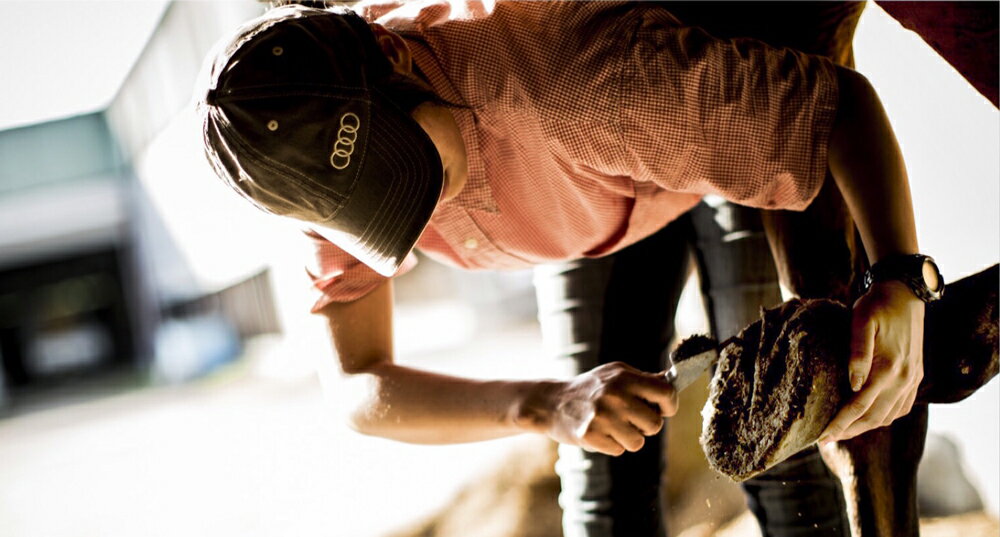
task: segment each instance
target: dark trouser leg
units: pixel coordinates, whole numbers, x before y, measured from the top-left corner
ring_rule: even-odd
[[[696,255],[706,306],[713,331],[721,340],[733,335],[758,316],[759,308],[771,306],[781,301],[776,274],[758,213],[754,210],[723,202],[699,205],[691,213],[695,237]],[[759,521],[763,534],[768,537],[829,536],[848,536],[848,529],[844,501],[839,482],[821,460],[814,445],[760,476],[743,483],[749,506]]]
[[[812,446],[777,465],[769,471],[743,483],[749,507],[756,516],[765,536],[784,537],[810,537],[814,536],[849,537],[849,528],[842,490],[839,482],[824,463],[816,447]]]
[[[688,241],[691,228],[686,217],[645,240],[605,258],[581,260],[536,268],[535,279],[543,336],[550,353],[568,362],[568,368],[573,374],[587,371],[601,364],[620,360],[645,371],[658,371],[664,368],[664,353],[672,336],[674,311],[688,271]],[[562,484],[560,503],[564,512],[564,537],[661,537],[665,535],[660,489],[664,467],[664,432],[648,439],[642,450],[616,457],[587,452],[572,446],[561,445],[556,469]]]

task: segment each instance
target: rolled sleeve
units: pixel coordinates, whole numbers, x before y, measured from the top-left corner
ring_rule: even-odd
[[[315,253],[314,262],[305,269],[312,282],[312,286],[318,295],[311,309],[311,313],[316,313],[333,302],[350,302],[363,297],[390,278],[381,275],[315,232],[305,231],[306,236],[312,241]],[[411,270],[417,263],[417,258],[411,251],[392,278],[399,276]]]
[[[828,59],[788,49],[778,49],[751,39],[720,40],[700,29],[680,26],[673,17],[650,11],[636,30],[635,45],[629,49],[623,67],[621,128],[626,162],[637,179],[653,181],[666,190],[699,194],[716,194],[736,203],[760,208],[801,210],[808,206],[821,187],[827,171],[827,147],[836,112],[838,93],[835,67]]]

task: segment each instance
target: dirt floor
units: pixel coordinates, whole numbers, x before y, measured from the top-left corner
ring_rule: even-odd
[[[139,388],[121,378],[26,401],[0,419],[0,537],[236,537],[381,537],[419,522],[448,503],[468,483],[488,471],[528,437],[450,446],[417,446],[362,436],[348,429],[327,406],[315,375],[283,376],[261,373],[279,368],[286,359],[271,340],[253,342],[243,359],[208,377],[182,385]],[[485,339],[476,360],[469,360],[466,348],[437,352],[433,360],[414,354],[426,367],[458,374],[514,378],[536,371],[541,354],[536,326],[515,327]]]
[[[553,469],[557,454],[552,443],[539,439],[532,439],[519,445],[478,479],[469,483],[444,507],[413,526],[392,534],[388,537],[555,537],[562,535],[558,502],[559,483]],[[698,411],[707,396],[707,386],[699,382],[681,394],[680,408],[685,409],[671,420],[668,439],[667,506],[668,526],[675,537],[760,537],[761,533],[754,517],[746,508],[745,500],[739,486],[709,469],[697,440],[701,417]],[[987,512],[974,512],[956,516],[921,520],[921,536],[926,537],[997,537],[1000,533],[1000,520]]]
[[[411,527],[392,533],[388,537],[555,537],[562,535],[557,498],[559,488],[558,479],[552,470],[556,451],[543,442],[528,442],[517,447],[490,472],[461,490],[446,506]],[[731,482],[710,476],[694,483],[688,495],[698,501],[683,502],[668,512],[669,525],[676,537],[760,537],[761,533],[753,516],[745,507],[740,490]],[[921,537],[995,537],[1000,534],[1000,520],[984,511],[947,517],[922,519],[921,524]]]
[[[289,537],[556,537],[560,535],[553,444],[541,438],[524,436],[498,441],[452,446],[415,446],[359,436],[335,421],[326,407],[317,380],[311,376],[275,380],[258,374],[275,357],[266,342],[249,349],[247,358],[214,375],[191,384],[139,389],[117,386],[99,396],[66,393],[64,404],[40,404],[0,420],[0,535],[23,537],[177,537]],[[757,530],[736,486],[698,466],[702,456],[696,440],[703,386],[684,392],[680,407],[689,409],[671,422],[667,489],[669,525],[681,537],[754,536]],[[537,333],[532,326],[497,334],[495,341],[485,341],[477,364],[468,363],[465,352],[441,353],[431,367],[460,374],[515,378],[538,373]],[[924,537],[999,535],[997,519],[980,513],[924,522]]]

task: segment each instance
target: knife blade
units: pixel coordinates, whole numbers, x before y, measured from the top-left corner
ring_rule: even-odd
[[[719,345],[714,338],[701,335],[695,335],[684,340],[670,355],[670,367],[665,374],[665,378],[672,384],[675,390],[679,392],[687,387],[700,377],[712,364],[716,363],[719,357]]]

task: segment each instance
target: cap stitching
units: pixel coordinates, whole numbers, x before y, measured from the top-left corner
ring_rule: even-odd
[[[377,209],[373,210],[370,220],[363,230],[358,235],[358,240],[371,245],[369,238],[382,228],[385,222],[373,227],[377,218],[385,212],[386,205],[390,203],[390,209],[400,199],[406,196],[393,196],[402,187],[407,189],[403,192],[408,194],[409,190],[408,185],[400,183],[410,183],[410,181],[400,181],[399,178],[407,175],[400,170],[393,170],[394,172],[398,171],[401,173],[394,173],[395,178],[390,183],[390,188],[383,197]]]
[[[371,213],[371,217],[368,223],[365,227],[358,235],[358,240],[371,245],[370,237],[380,231],[387,221],[381,222],[377,225],[374,225],[379,216],[387,212],[386,207],[388,203],[390,210],[400,199],[405,198],[405,195],[397,195],[401,187],[405,190],[400,194],[409,194],[410,185],[405,183],[412,183],[409,181],[401,181],[400,178],[408,176],[406,169],[398,166],[397,162],[407,167],[408,161],[404,160],[392,159],[394,180],[391,181],[389,189],[383,197],[378,207]]]
[[[378,244],[384,246],[396,243],[402,238],[409,234],[409,230],[402,226],[397,225],[398,222],[409,222],[413,220],[413,215],[419,212],[420,203],[406,204],[407,199],[422,200],[424,195],[427,191],[427,183],[420,181],[406,181],[404,185],[397,181],[386,195],[379,207],[373,214],[369,224],[358,237],[358,241],[363,243],[368,249],[374,250]],[[429,219],[421,223],[420,230],[416,230],[417,235],[421,234],[429,222]],[[402,163],[405,168],[409,169],[413,163],[410,159],[403,159]],[[412,177],[414,173],[401,170],[398,175],[402,177]],[[387,214],[385,219],[377,225],[372,226],[379,215]],[[385,229],[389,229],[388,236],[383,237]],[[391,199],[392,203],[387,206],[386,201]],[[391,194],[399,192],[395,197]],[[403,210],[394,210],[401,207]]]

